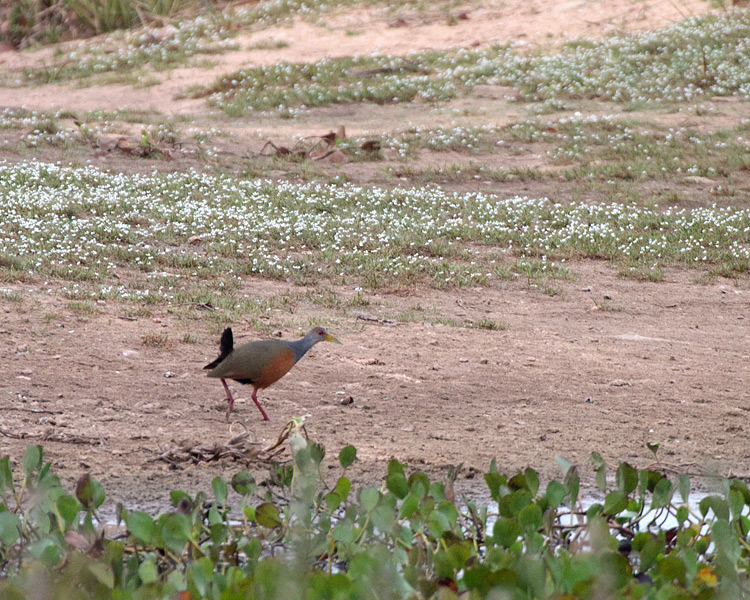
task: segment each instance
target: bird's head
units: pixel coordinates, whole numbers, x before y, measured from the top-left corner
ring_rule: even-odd
[[[314,342],[324,341],[337,343],[341,345],[341,342],[330,334],[325,328],[321,327],[316,327],[307,334]]]

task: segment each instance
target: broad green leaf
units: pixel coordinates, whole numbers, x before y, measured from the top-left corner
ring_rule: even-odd
[[[564,457],[560,456],[555,456],[554,459],[561,471],[564,478],[567,475],[570,469],[573,465],[572,461]]]
[[[638,472],[626,462],[621,462],[616,471],[616,482],[617,488],[627,496],[633,491],[635,490],[638,484]]]
[[[496,472],[491,471],[484,476],[485,481],[488,486],[492,500],[499,503],[500,497],[500,486],[505,483],[505,478]]]
[[[394,494],[397,498],[402,499],[409,493],[409,487],[406,478],[403,473],[396,472],[389,474],[386,478],[386,486],[388,490]]]
[[[328,512],[332,512],[336,510],[339,506],[342,500],[338,493],[333,491],[326,494],[324,498]]]
[[[110,589],[114,589],[114,574],[112,568],[109,564],[97,562],[89,563],[88,568],[95,578],[106,587]]]
[[[191,538],[192,536],[192,530],[190,522],[186,516],[180,513],[174,513],[167,516],[163,523],[161,530],[162,539],[169,549],[176,553],[180,553]]]
[[[144,512],[136,511],[138,512],[127,512],[125,516],[125,522],[127,527],[131,534],[135,537],[142,543],[147,545],[152,542],[155,529],[155,524],[151,516]]]
[[[27,446],[23,460],[25,476],[29,477],[34,470],[40,467],[42,461],[43,451],[40,445]]]
[[[536,495],[539,488],[539,479],[538,474],[535,470],[527,467],[524,471],[524,474],[526,481],[527,488],[534,497]]]
[[[392,475],[399,474],[405,477],[404,465],[400,463],[397,459],[391,459],[388,464],[387,474]]]
[[[279,509],[274,504],[266,502],[256,507],[255,514],[256,519],[259,524],[269,529],[273,529],[282,525],[282,521],[280,517]]]
[[[341,466],[345,469],[349,467],[353,463],[356,458],[356,454],[357,452],[355,446],[349,445],[341,449],[339,453],[339,459]]]
[[[493,526],[493,536],[495,543],[507,548],[514,544],[521,532],[520,527],[516,521],[512,519],[500,516]]]
[[[446,518],[448,522],[451,527],[455,526],[458,518],[458,511],[455,505],[452,502],[444,501],[438,504],[437,510],[441,512]]]
[[[555,508],[559,507],[568,492],[568,491],[563,484],[556,480],[551,480],[548,484],[546,489],[545,496],[549,502],[551,507]]]
[[[333,530],[332,535],[334,540],[346,543],[350,543],[354,541],[355,537],[353,524],[347,520],[343,520],[336,524]]]
[[[704,517],[708,514],[709,509],[713,511],[714,515],[719,519],[725,520],[729,520],[729,505],[724,499],[719,496],[705,496],[699,503],[699,509]]]
[[[674,488],[671,482],[664,476],[656,485],[653,492],[652,501],[652,508],[661,508],[667,506],[671,501],[674,492]]]
[[[542,527],[542,512],[540,507],[535,504],[530,504],[521,510],[518,514],[518,522],[523,530],[531,529],[536,530]]]
[[[679,476],[679,489],[681,498],[683,503],[687,504],[689,500],[690,488],[690,481],[689,477],[683,474]]]
[[[575,505],[578,500],[580,482],[577,467],[573,465],[568,469],[563,482],[570,492],[571,504]]]
[[[409,519],[414,513],[418,509],[420,501],[418,497],[410,493],[403,500],[399,509],[399,519]]]
[[[311,458],[316,465],[320,465],[325,457],[325,450],[323,446],[317,443],[310,443],[310,454]]]
[[[49,568],[53,568],[57,566],[60,560],[60,550],[51,538],[46,538],[33,543],[29,548],[30,554],[40,560],[43,564]]]
[[[10,466],[10,457],[7,455],[0,459],[0,495],[6,489],[14,490],[15,489]]]
[[[250,495],[255,491],[256,487],[255,477],[247,471],[242,471],[237,473],[232,477],[231,484],[233,489],[240,495]]]
[[[144,560],[140,565],[138,569],[138,574],[141,580],[145,584],[156,582],[158,578],[158,574],[155,562],[152,560]]]
[[[639,552],[640,558],[640,568],[642,572],[646,571],[656,562],[658,555],[664,551],[664,544],[656,539],[649,539]]]
[[[77,500],[71,496],[66,495],[62,495],[57,498],[56,505],[57,509],[61,516],[66,522],[71,523],[76,519],[80,506]]]
[[[685,584],[686,574],[686,567],[684,562],[676,555],[670,555],[660,561],[657,566],[657,571],[662,577],[668,581],[676,581],[681,584]]]
[[[347,477],[343,476],[338,479],[336,484],[335,491],[340,497],[341,501],[345,501],[349,494],[351,487],[350,481]]]
[[[223,478],[219,477],[215,477],[212,481],[212,487],[216,500],[219,505],[225,505],[227,500],[228,491],[228,487],[227,483]]]
[[[611,492],[606,496],[603,507],[603,513],[607,515],[616,515],[623,511],[627,508],[628,502],[626,494],[623,491],[617,490]]]
[[[0,513],[0,541],[6,546],[12,546],[20,537],[20,533],[22,526],[22,522],[19,516],[13,513],[6,511]]]
[[[607,488],[606,479],[606,464],[602,456],[596,452],[592,452],[591,457],[591,461],[595,469],[595,482],[597,487],[600,491],[605,492]]]
[[[373,510],[377,505],[380,495],[377,489],[371,488],[363,488],[360,492],[360,501],[364,509],[368,512]]]
[[[409,475],[408,482],[410,491],[415,492],[418,486],[422,487],[424,491],[419,494],[421,498],[424,498],[431,486],[430,478],[424,473],[420,472],[416,472]]]
[[[88,509],[94,507],[94,498],[96,490],[95,489],[94,482],[89,473],[84,473],[77,481],[75,493],[78,500],[84,508]]]

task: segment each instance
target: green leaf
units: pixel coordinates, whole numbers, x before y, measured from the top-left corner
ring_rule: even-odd
[[[142,543],[147,545],[152,543],[155,525],[151,516],[144,512],[128,512],[125,515],[125,522],[127,527],[131,534],[135,537]]]
[[[595,468],[595,484],[600,491],[605,492],[607,488],[606,479],[606,463],[601,455],[596,452],[592,452],[590,460]]]
[[[652,443],[646,442],[646,446],[653,454],[655,458],[657,455],[658,450],[660,446],[660,443]]]
[[[257,486],[253,475],[246,471],[241,471],[234,475],[231,480],[231,486],[239,495],[251,495],[255,490]]]
[[[91,478],[89,473],[85,473],[80,476],[77,482],[75,491],[76,497],[83,507],[88,509],[94,506],[94,497],[96,492],[93,479]]]
[[[20,533],[22,526],[22,522],[19,516],[13,513],[6,511],[0,513],[0,541],[6,546],[12,546],[20,537]]]
[[[419,493],[420,498],[424,498],[424,497],[429,490],[431,486],[430,480],[428,476],[424,473],[420,472],[416,472],[409,475],[408,482],[410,491],[415,492],[420,485],[423,489],[423,492]]]
[[[25,452],[23,461],[24,467],[24,473],[28,478],[34,470],[40,467],[42,461],[43,451],[41,445],[31,445],[33,446],[28,446]]]
[[[577,467],[572,465],[567,471],[563,482],[570,492],[571,504],[574,505],[577,503],[580,483]]]
[[[340,505],[342,500],[338,493],[333,491],[326,494],[324,498],[328,512],[332,512],[336,510]]]
[[[192,536],[192,530],[190,522],[186,516],[180,513],[174,513],[167,516],[163,523],[161,530],[162,539],[169,549],[176,553],[181,553]]]
[[[518,522],[522,529],[526,530],[530,529],[537,530],[542,527],[542,512],[540,507],[535,504],[531,504],[522,509],[518,514]]]
[[[7,455],[0,459],[0,496],[5,489],[15,490],[10,463],[10,457]]]
[[[508,548],[515,543],[521,531],[520,527],[515,520],[500,516],[493,526],[493,536],[495,543],[507,548]]]
[[[60,515],[66,522],[71,523],[76,519],[80,506],[77,500],[71,496],[66,495],[62,495],[57,498],[56,505],[57,509]]]
[[[652,497],[652,508],[661,508],[667,506],[671,501],[674,492],[674,488],[671,482],[665,476],[655,486]]]
[[[631,466],[627,463],[621,462],[616,471],[616,484],[619,490],[627,496],[634,490],[635,490],[638,484],[638,472]]]
[[[458,510],[455,505],[451,502],[447,501],[442,501],[437,508],[447,519],[451,527],[455,526],[459,515]]]
[[[212,487],[216,500],[219,505],[225,505],[227,500],[228,491],[228,487],[227,483],[223,478],[219,477],[215,477],[212,481]]]
[[[373,510],[377,506],[380,495],[377,489],[371,488],[363,488],[360,492],[360,501],[364,509],[368,512]]]
[[[152,560],[144,560],[138,568],[138,574],[141,580],[144,584],[148,584],[157,581],[158,574],[155,562]]]
[[[282,525],[282,521],[280,517],[279,509],[274,504],[266,502],[261,504],[257,508],[256,506],[255,515],[256,519],[259,524],[269,529],[273,529]]]
[[[524,471],[524,475],[526,480],[527,489],[529,490],[532,495],[536,495],[539,488],[539,479],[538,474],[535,470],[527,467]]]
[[[332,535],[334,540],[346,543],[350,543],[354,541],[355,537],[353,524],[348,520],[344,520],[337,523],[333,530]]]
[[[690,488],[690,480],[688,476],[684,475],[679,475],[679,489],[681,498],[683,503],[687,504],[689,500]]]
[[[95,562],[88,564],[88,568],[95,578],[106,587],[110,589],[114,589],[114,574],[112,568],[109,564]]]
[[[351,487],[350,481],[347,477],[343,476],[338,479],[335,487],[335,491],[340,497],[342,502],[345,501],[349,494]]]
[[[391,459],[388,464],[388,468],[387,473],[389,475],[400,474],[405,476],[404,465],[400,463],[397,459]]]
[[[389,474],[386,478],[386,486],[388,490],[394,494],[397,498],[401,499],[405,498],[409,491],[409,487],[406,478],[402,472],[398,473]]]
[[[657,566],[657,571],[662,577],[668,581],[676,581],[681,584],[685,583],[687,569],[684,562],[679,557],[671,554],[660,561]]]
[[[489,488],[491,497],[494,502],[499,502],[500,498],[500,487],[506,483],[506,478],[495,471],[490,471],[489,473],[485,474],[484,479]]]
[[[640,570],[643,572],[647,571],[652,565],[656,563],[659,554],[663,552],[664,548],[664,544],[656,539],[648,539],[639,552],[640,560]]]
[[[699,503],[699,509],[704,517],[707,515],[709,508],[713,511],[715,515],[718,519],[727,520],[729,519],[729,507],[726,501],[719,496],[705,496]]]
[[[573,463],[568,459],[564,457],[560,456],[555,456],[554,459],[561,471],[564,478],[567,475],[571,467],[573,467]]]
[[[616,515],[623,511],[627,508],[628,502],[626,494],[623,492],[618,490],[610,492],[606,497],[603,507],[603,513],[607,515]]]
[[[545,498],[549,501],[551,507],[555,508],[559,507],[568,492],[568,491],[563,484],[556,480],[552,480],[548,483],[545,494]]]
[[[349,445],[341,449],[339,453],[339,459],[341,466],[345,469],[349,467],[353,463],[356,458],[356,454],[357,452],[355,446]]]
[[[51,539],[47,538],[33,543],[29,547],[30,554],[40,560],[43,564],[49,568],[53,568],[60,562],[60,552],[56,544]]]
[[[317,465],[321,464],[325,456],[325,450],[323,446],[317,443],[313,442],[310,446],[310,455],[313,461]]]
[[[414,513],[418,509],[420,500],[416,495],[410,493],[405,497],[400,506],[398,515],[400,519],[409,519]]]

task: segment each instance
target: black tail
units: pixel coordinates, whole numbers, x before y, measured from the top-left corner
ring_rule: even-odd
[[[226,328],[223,333],[220,342],[220,353],[217,359],[205,366],[204,369],[213,369],[223,361],[233,350],[233,336],[231,328]]]

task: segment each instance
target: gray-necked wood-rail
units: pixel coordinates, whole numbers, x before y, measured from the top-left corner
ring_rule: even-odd
[[[260,411],[265,421],[270,420],[257,399],[257,391],[268,387],[280,379],[318,342],[326,341],[342,343],[321,327],[316,327],[300,339],[292,342],[280,340],[265,340],[250,342],[234,348],[232,329],[227,327],[221,336],[219,357],[203,368],[211,370],[207,377],[220,378],[226,392],[229,405],[226,417],[228,421],[234,405],[234,400],[225,379],[231,379],[243,384],[253,385],[252,399]]]

